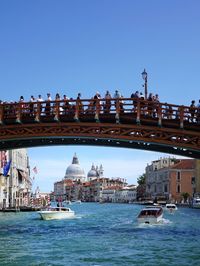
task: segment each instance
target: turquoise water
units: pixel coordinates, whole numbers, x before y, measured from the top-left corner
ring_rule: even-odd
[[[40,219],[39,214],[35,212],[17,213],[0,213],[0,265],[20,266],[37,265],[45,266],[48,265],[53,265],[57,266],[61,265],[74,266],[82,265],[92,266],[137,265],[139,266],[144,265],[148,266],[163,265],[200,266],[200,210],[184,208],[179,208],[175,214],[164,213],[164,219],[162,224],[158,225],[138,225],[136,218],[142,206],[130,204],[106,204],[84,203],[83,204],[70,206],[76,213],[76,218],[71,220],[49,221],[44,221]]]

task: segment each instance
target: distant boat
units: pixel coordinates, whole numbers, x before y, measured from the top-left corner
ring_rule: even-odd
[[[63,206],[66,204],[68,204],[69,205],[73,203],[69,200],[64,201],[62,202]]]
[[[169,203],[167,205],[166,203],[165,209],[169,211],[171,213],[173,213],[178,209],[176,205],[177,204]]]
[[[153,201],[143,201],[145,202],[141,203],[141,205],[144,205],[149,206],[153,205]]]
[[[138,222],[140,223],[149,224],[153,224],[158,223],[162,220],[163,212],[163,208],[160,206],[149,206],[147,207],[142,209],[139,214],[137,218]]]
[[[195,197],[193,198],[192,207],[194,208],[198,208],[199,210],[200,206],[200,197]]]
[[[69,208],[63,207],[47,207],[46,209],[39,211],[38,212],[43,220],[47,220],[62,219],[72,218],[75,217],[75,212]]]
[[[75,200],[77,201],[72,201],[73,204],[81,204],[82,203],[81,200]]]

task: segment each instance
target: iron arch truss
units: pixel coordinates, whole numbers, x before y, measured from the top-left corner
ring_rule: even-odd
[[[57,145],[92,145],[99,146],[132,148],[152,151],[156,151],[196,158],[200,158],[200,126],[198,118],[198,110],[195,110],[195,116],[191,116],[189,107],[183,106],[171,105],[172,111],[170,115],[167,112],[169,104],[156,103],[156,105],[148,102],[126,98],[123,101],[123,107],[118,98],[110,101],[109,110],[106,106],[106,100],[103,99],[95,103],[90,111],[91,100],[71,101],[69,104],[73,106],[73,110],[67,111],[63,108],[64,104],[61,100],[59,103],[52,102],[48,110],[48,115],[45,111],[46,102],[34,104],[34,109],[30,107],[30,103],[22,104],[1,104],[0,109],[0,149],[4,150],[18,148]]]

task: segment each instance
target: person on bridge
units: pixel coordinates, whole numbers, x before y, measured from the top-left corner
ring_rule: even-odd
[[[115,90],[115,92],[113,96],[113,98],[117,99],[121,97],[121,95],[119,91],[120,90]]]
[[[63,95],[63,104],[62,107],[64,116],[65,115],[68,113],[70,108],[69,99],[66,95]]]
[[[46,116],[49,116],[50,115],[50,111],[51,105],[50,107],[51,103],[50,103],[52,100],[50,93],[47,93],[47,98],[46,102],[45,111]]]
[[[153,94],[151,93],[149,93],[148,100],[147,98],[148,102],[147,106],[148,110],[147,114],[150,116],[152,116],[153,112]]]
[[[111,103],[111,93],[110,95],[109,91],[106,91],[105,97],[104,112],[106,113],[110,113]]]
[[[120,90],[115,90],[115,92],[113,96],[114,99],[120,99],[121,95],[122,94],[118,91]],[[115,101],[115,106],[117,109],[117,104],[116,106],[117,101]]]
[[[78,109],[79,113],[83,113],[84,112],[83,105],[81,99],[81,93],[78,93],[77,97],[77,101]]]
[[[96,93],[93,99],[94,99],[93,104],[95,108],[98,102],[100,105],[100,102],[101,96],[99,92],[96,92]]]
[[[196,109],[194,108],[196,108],[195,104],[195,100],[192,100],[191,103],[189,110],[190,114],[190,118],[191,122],[194,122],[194,120]]]
[[[131,98],[135,99],[133,101],[133,110],[134,112],[137,108],[137,101],[138,103],[137,99],[139,98],[139,91],[137,90],[136,92],[131,94]]]
[[[29,110],[30,110],[30,114],[33,115],[34,111],[34,103],[36,100],[33,95],[32,95],[30,99]]]
[[[41,103],[40,104],[40,113],[42,113],[42,106],[41,102],[43,102],[44,101],[41,95],[38,95],[37,102]]]

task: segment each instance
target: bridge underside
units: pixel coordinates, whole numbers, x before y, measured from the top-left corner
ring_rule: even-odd
[[[179,155],[193,158],[200,159],[200,153],[196,151],[189,150],[182,148],[160,145],[153,143],[126,141],[115,139],[111,139],[113,140],[108,139],[80,138],[75,136],[70,138],[60,137],[49,137],[33,139],[24,139],[12,140],[4,142],[0,142],[1,148],[2,150],[6,150],[11,149],[11,147],[19,148],[36,147],[46,146],[61,145],[77,145],[94,146],[98,146],[124,148],[137,149],[165,153]]]
[[[18,148],[22,148],[57,145],[85,145],[124,148],[138,149],[179,155],[194,158],[200,159],[200,151],[199,147],[200,141],[195,133],[182,130],[178,130],[154,127],[133,125],[112,124],[92,123],[61,123],[47,124],[40,123],[33,125],[27,125],[21,124],[13,126],[12,125],[0,127],[0,133],[1,137],[0,144],[0,149],[5,150]]]

